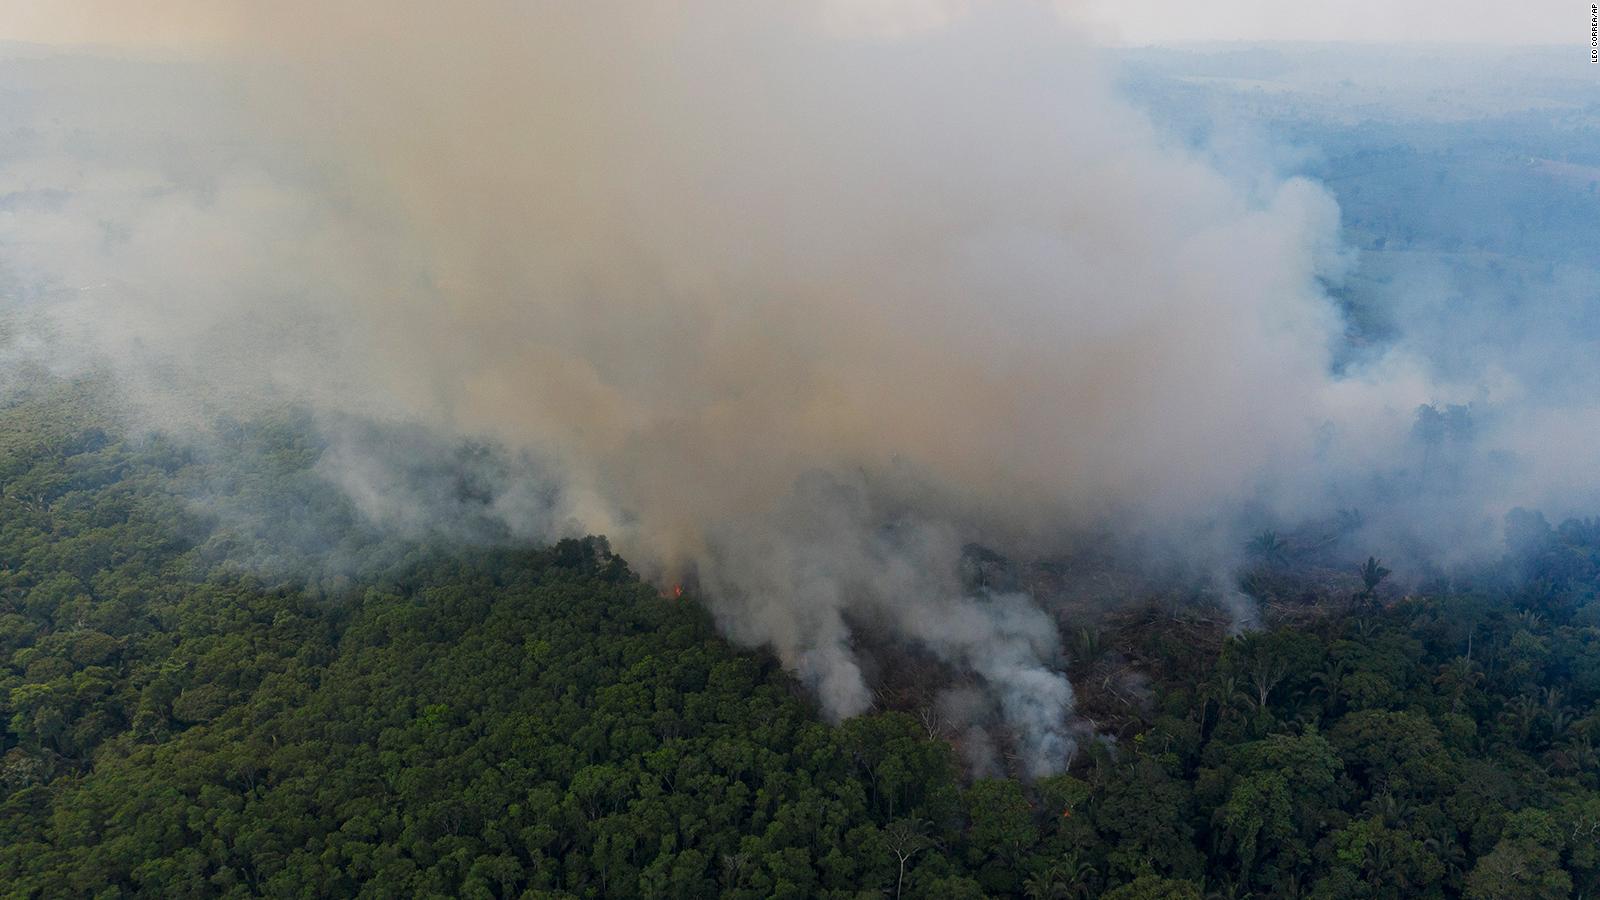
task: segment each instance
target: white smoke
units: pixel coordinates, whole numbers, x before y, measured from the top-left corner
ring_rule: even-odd
[[[1328,359],[1342,325],[1319,285],[1343,271],[1336,206],[1319,186],[1255,171],[1238,178],[1171,144],[1109,89],[1092,53],[1049,7],[1023,3],[852,6],[755,2],[430,5],[290,2],[167,5],[194,59],[87,63],[77,79],[38,59],[4,63],[54,107],[9,109],[33,124],[0,165],[0,259],[11,299],[47,323],[54,353],[112,365],[132,396],[163,423],[189,423],[266,398],[306,403],[334,422],[354,415],[491,438],[537,459],[549,477],[495,499],[512,534],[539,540],[581,529],[604,533],[636,564],[663,575],[694,569],[722,626],[736,641],[772,646],[837,718],[872,707],[854,624],[864,618],[969,676],[999,710],[1029,773],[1051,772],[1072,755],[1072,699],[1054,621],[1023,594],[970,592],[955,571],[962,543],[976,538],[1034,553],[1101,521],[1173,531],[1243,497],[1280,509],[1323,499],[1331,471],[1381,458],[1431,385],[1401,366],[1335,380]],[[393,453],[342,439],[322,465],[371,514],[415,527],[419,495],[387,487]],[[158,13],[141,8],[140,35],[160,31]],[[92,36],[116,37],[113,8]]]

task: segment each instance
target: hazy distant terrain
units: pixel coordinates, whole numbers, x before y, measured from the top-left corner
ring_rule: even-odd
[[[1568,48],[1512,50],[1482,47],[1361,48],[1336,45],[1226,46],[1208,48],[1124,51],[1121,84],[1128,95],[1180,139],[1210,145],[1225,169],[1232,155],[1318,180],[1339,200],[1344,240],[1354,252],[1355,267],[1333,290],[1351,312],[1352,339],[1359,343],[1402,337],[1412,341],[1446,372],[1472,379],[1492,365],[1537,365],[1536,378],[1591,385],[1590,355],[1577,351],[1548,366],[1553,344],[1578,351],[1600,337],[1600,251],[1600,102],[1580,54]]]

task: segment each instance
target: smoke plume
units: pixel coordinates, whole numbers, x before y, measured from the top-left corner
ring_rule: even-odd
[[[135,30],[101,6],[78,38],[156,41],[102,51],[100,78],[82,79],[35,58],[27,76],[67,111],[16,138],[3,167],[3,279],[18,316],[64,368],[81,359],[118,371],[130,399],[163,427],[202,428],[209,414],[286,400],[311,406],[333,428],[321,470],[371,515],[418,528],[419,491],[396,484],[404,453],[358,420],[484,437],[539,462],[538,490],[512,486],[493,504],[514,536],[538,540],[582,530],[604,533],[633,562],[663,580],[692,573],[729,636],[774,649],[837,717],[874,704],[856,638],[863,627],[884,631],[965,674],[999,711],[1028,772],[1051,772],[1072,753],[1071,700],[1054,619],[1025,595],[964,584],[957,563],[967,541],[1042,554],[1103,525],[1237,546],[1197,526],[1243,504],[1275,511],[1335,502],[1327,485],[1398,451],[1416,407],[1442,389],[1401,357],[1330,375],[1343,324],[1324,290],[1347,266],[1334,202],[1315,183],[1214,164],[1171,141],[1112,91],[1094,55],[1059,12],[1039,4],[480,2],[457,4],[285,2],[169,5],[165,21],[141,3]]]

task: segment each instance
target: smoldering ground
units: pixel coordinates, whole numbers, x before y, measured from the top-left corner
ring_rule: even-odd
[[[1369,491],[1358,473],[1389,471],[1404,452],[1415,407],[1464,392],[1398,352],[1331,375],[1344,323],[1323,289],[1348,267],[1333,201],[1318,185],[1235,164],[1224,171],[1170,139],[1117,96],[1066,15],[1040,4],[807,5],[760,2],[423,5],[353,2],[142,6],[128,43],[115,9],[92,4],[52,22],[58,34],[113,43],[75,62],[38,50],[6,62],[22,87],[6,99],[21,120],[4,161],[3,268],[14,316],[57,368],[109,368],[127,397],[158,428],[202,430],[217,413],[288,401],[340,424],[319,469],[372,517],[425,533],[441,505],[411,480],[416,462],[380,436],[399,421],[439,434],[479,436],[539,464],[536,490],[508,471],[473,509],[519,540],[600,531],[644,571],[665,580],[692,569],[728,635],[773,648],[837,717],[872,706],[852,623],[868,620],[961,673],[1010,727],[1029,772],[1057,769],[1073,750],[1072,703],[1054,620],[1025,595],[963,584],[959,548],[974,540],[1022,555],[1049,554],[1082,532],[1113,527],[1227,572],[1241,517],[1301,516]],[[1509,486],[1439,501],[1490,518]]]

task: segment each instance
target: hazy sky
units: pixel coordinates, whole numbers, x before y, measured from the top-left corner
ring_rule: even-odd
[[[1465,0],[1443,3],[1426,0],[1342,0],[1332,3],[1301,3],[1278,0],[1136,0],[1069,0],[1068,6],[1082,9],[1102,41],[1129,44],[1159,44],[1190,41],[1302,41],[1451,42],[1589,45],[1590,6],[1569,0]]]
[[[1305,41],[1444,42],[1589,45],[1589,5],[1572,0],[1457,0],[1451,4],[1421,0],[1343,0],[1337,3],[1297,3],[1273,0],[1054,0],[1069,16],[1083,20],[1099,43],[1140,45],[1201,41]],[[58,43],[97,42],[203,43],[214,27],[204,4],[188,4],[188,16],[130,16],[128,5],[109,0],[0,0],[0,39]],[[913,31],[940,23],[983,0],[821,0],[843,27],[880,32]],[[217,0],[217,7],[246,6],[258,0]],[[151,9],[169,9],[175,4],[153,0]]]

